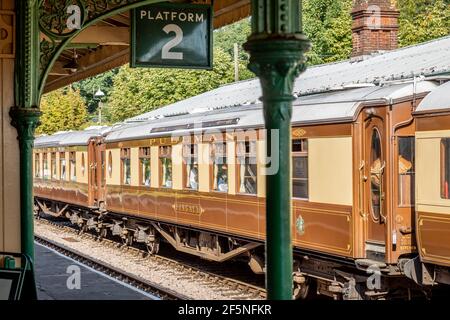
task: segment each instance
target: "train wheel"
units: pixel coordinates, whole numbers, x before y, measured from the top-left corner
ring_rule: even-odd
[[[155,238],[155,240],[150,242],[146,244],[148,253],[152,255],[155,254],[157,254],[159,252],[159,248],[160,242],[158,238]]]
[[[87,230],[87,225],[84,223],[78,227],[80,228],[79,231],[79,235],[80,235],[86,232]]]
[[[303,300],[308,299],[313,299],[317,295],[316,282],[310,278],[309,277],[305,277],[305,281],[302,283],[294,283],[293,294],[293,299],[295,300],[299,299]]]
[[[124,247],[127,246],[131,246],[133,242],[133,235],[131,234],[127,234],[122,237],[122,242]]]
[[[40,211],[39,207],[35,204],[33,208],[33,213],[36,219],[39,220],[40,220],[41,216],[40,218]]]
[[[98,240],[100,241],[107,236],[107,229],[105,228],[101,228],[98,234],[99,234],[98,236]]]

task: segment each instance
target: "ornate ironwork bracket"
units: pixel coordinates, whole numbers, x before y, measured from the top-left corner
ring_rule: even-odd
[[[99,21],[122,12],[132,9],[139,6],[159,2],[162,0],[39,0],[39,30],[44,36],[41,38],[39,47],[40,51],[39,60],[39,93],[42,94],[46,79],[56,59],[73,38],[89,26]]]

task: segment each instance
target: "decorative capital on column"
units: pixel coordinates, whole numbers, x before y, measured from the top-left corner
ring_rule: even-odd
[[[10,115],[12,119],[11,124],[17,129],[18,133],[18,140],[22,142],[28,141],[33,142],[34,138],[34,132],[36,128],[39,124],[39,120],[41,113],[38,107],[26,108],[16,107],[12,107],[10,111]]]
[[[310,46],[309,42],[304,35],[300,34],[294,35],[270,36],[263,38],[250,38],[244,45],[245,50],[250,53],[249,69],[255,73],[260,78],[263,92],[263,101],[289,101],[293,100],[292,93],[294,80],[299,74],[305,70],[306,64],[306,60],[304,53],[308,50]]]

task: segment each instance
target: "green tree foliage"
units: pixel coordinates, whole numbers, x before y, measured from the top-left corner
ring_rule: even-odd
[[[88,115],[84,101],[79,92],[70,88],[61,89],[51,92],[43,96],[40,107],[43,115],[40,117],[41,124],[36,130],[36,134],[52,134],[58,131],[73,130],[77,130],[83,128],[87,123]]]
[[[313,45],[308,55],[308,62],[312,65],[342,60],[350,57],[352,49],[351,14],[352,0],[303,0],[303,21],[304,31]]]
[[[230,56],[234,56],[234,43],[238,43],[239,53],[239,59],[242,61],[248,61],[249,57],[248,53],[242,48],[243,44],[247,41],[247,39],[251,32],[250,17],[226,26],[214,31],[214,46],[219,48],[227,52]]]
[[[113,77],[118,73],[118,68],[116,68],[111,70],[90,78],[74,83],[74,88],[80,91],[80,93],[84,100],[87,106],[89,113],[96,113],[98,106],[98,99],[94,97],[95,92],[100,88],[105,94],[107,96],[111,90],[113,86]]]
[[[121,67],[114,79],[114,86],[108,101],[108,110],[112,122],[118,122],[130,117],[138,115],[168,104],[214,89],[221,85],[234,81],[234,72],[232,59],[229,54],[218,48],[214,49],[214,67],[212,71],[202,70],[170,69],[158,68],[160,69],[148,69],[140,68],[132,69],[127,66]],[[246,66],[241,63],[240,67],[241,71],[245,70]]]
[[[94,92],[99,88],[106,93],[103,106],[103,119],[112,123],[189,97],[234,81],[233,52],[234,42],[239,45],[239,79],[250,79],[255,76],[246,68],[249,57],[242,47],[251,31],[249,18],[214,31],[214,71],[204,71],[165,69],[133,69],[123,67],[80,82],[76,86],[85,100],[92,118],[97,116],[98,99],[93,98]],[[350,58],[352,48],[351,13],[353,0],[303,0],[303,29],[313,45],[308,55],[308,64],[313,65],[337,61]],[[400,13],[399,26],[400,46],[415,44],[449,34],[450,13],[449,0],[396,0]]]
[[[412,45],[444,36],[448,35],[450,32],[450,0],[397,0],[397,3],[400,10],[399,25],[399,42],[400,46],[405,46]]]

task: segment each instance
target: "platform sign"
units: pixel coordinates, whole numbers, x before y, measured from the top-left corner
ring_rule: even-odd
[[[212,7],[208,5],[180,4],[176,3],[158,3],[137,8],[132,11],[131,44],[131,57],[130,61],[131,67],[161,67],[207,69],[212,69]]]

